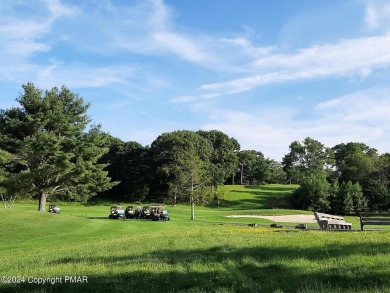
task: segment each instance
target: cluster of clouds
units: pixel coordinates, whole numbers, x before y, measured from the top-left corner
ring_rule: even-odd
[[[254,113],[228,110],[215,111],[211,116],[211,121],[204,126],[208,129],[217,129],[229,133],[248,149],[260,149],[266,155],[272,154],[271,158],[279,160],[288,152],[288,147],[291,142],[297,140],[302,140],[306,137],[311,137],[320,141],[329,147],[348,142],[363,142],[377,149],[382,153],[387,152],[390,148],[389,136],[390,130],[390,105],[389,101],[390,93],[390,88],[380,87],[351,93],[347,95],[318,104],[312,109],[314,118],[297,119],[297,109],[289,107],[276,107],[269,109],[258,110]]]
[[[317,44],[295,49],[286,49],[281,46],[256,46],[246,34],[230,37],[217,37],[207,33],[190,31],[176,24],[176,11],[161,0],[138,1],[129,6],[120,5],[115,0],[95,1],[93,6],[87,1],[80,1],[78,5],[55,0],[33,0],[38,5],[16,0],[4,0],[0,9],[0,81],[22,83],[32,79],[41,87],[64,84],[72,88],[108,88],[123,94],[130,91],[152,91],[173,86],[173,81],[162,74],[153,72],[153,65],[141,63],[129,56],[135,54],[152,58],[173,58],[218,74],[220,80],[196,84],[181,95],[169,97],[167,102],[176,107],[187,107],[197,114],[205,117],[199,128],[221,130],[236,138],[244,147],[261,150],[265,155],[278,159],[286,152],[290,141],[310,136],[332,146],[338,143],[350,141],[364,141],[383,152],[389,150],[390,143],[386,142],[386,137],[390,132],[390,88],[386,85],[377,85],[337,97],[314,105],[310,117],[298,119],[296,108],[290,104],[284,106],[244,111],[221,106],[211,109],[208,102],[232,96],[243,98],[245,94],[267,85],[332,78],[363,80],[378,72],[386,76],[390,61],[390,26],[387,21],[390,14],[390,5],[385,1],[367,1],[363,21],[365,32],[360,36],[340,39],[334,43]],[[99,56],[108,60],[117,54],[129,57],[118,63],[99,63],[88,59],[88,55]],[[53,56],[50,52],[61,51],[61,48],[71,48],[74,55]]]

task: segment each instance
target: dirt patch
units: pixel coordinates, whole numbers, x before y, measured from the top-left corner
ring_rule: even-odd
[[[281,222],[302,223],[315,223],[317,222],[314,216],[315,215],[310,215],[299,214],[295,215],[291,215],[273,216],[251,215],[231,215],[226,217],[235,218],[261,218],[269,220],[276,222]]]

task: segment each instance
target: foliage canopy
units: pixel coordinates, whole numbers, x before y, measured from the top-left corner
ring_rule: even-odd
[[[85,104],[82,98],[73,93],[64,86],[60,88],[55,87],[44,92],[36,87],[31,82],[23,86],[24,92],[17,100],[21,106],[0,111],[0,127],[1,131],[0,144],[1,148],[15,156],[17,164],[14,168],[9,169],[9,174],[3,183],[7,190],[27,196],[38,196],[39,204],[38,210],[44,211],[47,196],[53,197],[57,196],[68,199],[86,199],[100,191],[110,188],[114,185],[103,169],[106,164],[97,164],[97,160],[109,149],[105,147],[108,136],[100,130],[100,126],[91,126],[88,132],[84,132],[91,121],[87,113],[90,104]]]

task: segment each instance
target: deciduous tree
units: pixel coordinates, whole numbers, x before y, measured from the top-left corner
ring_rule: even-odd
[[[153,192],[158,192],[165,195],[163,196],[176,194],[176,199],[182,201],[187,199],[188,192],[183,194],[183,190],[188,190],[189,183],[189,178],[193,178],[194,184],[199,184],[200,177],[203,185],[208,184],[209,188],[212,181],[212,170],[210,160],[213,150],[211,142],[197,133],[192,131],[175,131],[160,135],[151,145],[151,154],[153,162],[154,176]]]
[[[324,174],[314,174],[307,176],[302,179],[300,187],[295,191],[294,195],[296,199],[298,208],[300,208],[317,211],[327,212],[330,208],[329,194],[330,188],[330,184],[328,183]]]
[[[330,148],[325,147],[322,143],[309,137],[306,137],[303,142],[295,141],[291,143],[289,149],[290,149],[289,153],[285,155],[282,161],[283,167],[287,174],[289,180],[297,182],[305,176],[309,174],[329,173],[331,169],[331,165],[333,164],[333,154]]]
[[[268,167],[267,162],[262,153],[258,151],[252,150],[244,150],[237,152],[238,164],[236,168],[236,173],[234,177],[240,180],[240,184],[254,185],[259,184],[265,180],[266,176],[266,171]]]
[[[332,148],[332,150],[334,153],[335,160],[335,164],[338,174],[340,181],[349,182],[347,181],[358,182],[363,185],[367,180],[372,172],[375,171],[378,161],[378,155],[377,150],[368,146],[363,143],[358,143],[350,142],[346,144],[342,143]]]
[[[212,148],[212,152],[209,160],[211,165],[212,179],[212,185],[217,188],[220,185],[224,183],[227,178],[235,173],[237,168],[238,160],[236,153],[240,148],[239,143],[233,138],[229,138],[226,134],[222,132],[217,130],[206,131],[200,130],[202,131],[197,131],[197,133],[208,140],[211,144]]]
[[[371,211],[390,211],[390,153],[385,153],[380,156],[375,171],[371,173],[364,187],[364,193],[368,201],[368,205]]]

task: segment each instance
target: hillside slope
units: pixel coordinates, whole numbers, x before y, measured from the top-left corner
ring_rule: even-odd
[[[249,210],[256,209],[277,209],[281,208],[286,209],[293,209],[292,194],[299,187],[296,185],[268,184],[270,185],[256,186],[228,185],[223,187],[223,199],[219,201],[221,207],[229,209]]]

